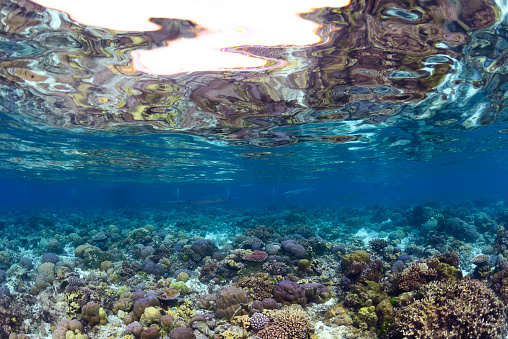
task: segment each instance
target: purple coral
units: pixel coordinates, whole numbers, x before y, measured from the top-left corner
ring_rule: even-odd
[[[326,302],[330,297],[331,295],[330,291],[326,286],[322,284],[312,283],[307,283],[300,286],[304,289],[306,297],[309,302],[322,303]]]
[[[192,250],[203,258],[207,256],[211,256],[215,251],[216,247],[215,243],[211,240],[203,239],[198,239],[192,244],[191,248]]]
[[[250,322],[251,328],[255,331],[257,331],[262,330],[269,321],[269,317],[261,313],[254,313],[250,318]]]
[[[293,240],[284,240],[286,241],[282,242],[281,247],[284,251],[291,254],[295,257],[299,259],[302,259],[306,257],[306,251],[304,247]]]
[[[140,255],[139,255],[141,259],[145,259],[149,256],[153,254],[155,250],[154,249],[152,246],[143,246],[140,251]]]
[[[244,260],[254,262],[263,262],[268,256],[267,252],[256,250],[253,253],[245,255],[243,258]]]
[[[46,253],[42,256],[41,261],[41,263],[49,262],[55,264],[60,260],[58,256],[56,254],[52,253]]]
[[[192,329],[187,327],[176,327],[178,328],[173,329],[170,334],[170,339],[193,339],[196,337],[195,336]]]
[[[163,265],[160,264],[156,264],[151,260],[148,259],[143,262],[143,271],[149,274],[160,275],[164,275],[166,272],[166,270]]]
[[[287,304],[299,304],[305,306],[307,302],[307,298],[305,294],[305,290],[297,283],[289,280],[283,280],[276,285],[275,285],[273,293],[275,300],[282,303]]]
[[[138,322],[133,322],[129,324],[128,324],[126,328],[127,333],[131,334],[132,335],[137,338],[139,338],[144,329],[142,325]]]

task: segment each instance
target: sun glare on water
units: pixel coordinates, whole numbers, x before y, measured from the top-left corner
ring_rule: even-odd
[[[195,23],[202,29],[196,38],[183,38],[169,42],[167,46],[151,50],[140,50],[132,52],[134,68],[142,72],[165,75],[196,71],[214,71],[228,69],[257,69],[266,65],[266,60],[223,50],[234,46],[289,46],[302,46],[320,43],[320,38],[315,32],[320,28],[319,24],[300,18],[299,13],[311,12],[313,8],[348,6],[349,1],[341,0],[285,0],[281,1],[261,0],[255,2],[243,0],[203,0],[175,1],[149,0],[139,1],[105,0],[70,1],[66,0],[34,0],[40,5],[66,12],[74,20],[86,25],[106,28],[119,31],[156,31],[161,27],[151,22],[149,18],[164,18],[189,20]]]

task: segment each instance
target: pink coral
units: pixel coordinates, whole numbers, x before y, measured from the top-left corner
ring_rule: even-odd
[[[267,252],[256,250],[253,253],[246,255],[242,258],[245,260],[255,262],[261,262],[265,261],[268,256]]]

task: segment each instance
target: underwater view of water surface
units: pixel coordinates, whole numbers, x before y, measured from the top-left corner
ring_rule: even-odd
[[[351,338],[508,339],[508,5],[506,0],[284,0],[276,1],[214,0],[162,1],[0,0],[0,339],[172,338],[177,339],[318,339]]]

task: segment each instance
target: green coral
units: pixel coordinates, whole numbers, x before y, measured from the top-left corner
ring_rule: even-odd
[[[93,269],[98,269],[101,267],[101,263],[108,260],[109,256],[99,248],[95,247],[89,246],[83,252],[82,256],[85,267]]]
[[[380,325],[392,319],[393,317],[393,305],[391,301],[392,300],[387,298],[378,303],[376,307],[376,313],[378,317]]]
[[[121,298],[116,301],[115,302],[113,306],[113,313],[117,314],[120,310],[127,312],[131,311],[133,306],[134,302],[131,298]]]
[[[306,272],[309,268],[312,262],[307,259],[303,259],[298,262],[298,270],[301,272]]]
[[[107,315],[104,309],[102,308],[100,308],[99,311],[100,325],[104,325],[107,324]]]
[[[366,252],[361,250],[357,250],[353,252],[353,253],[345,255],[342,260],[342,262],[344,269],[347,269],[353,262],[358,261],[362,261],[368,263],[370,262],[370,255]]]
[[[186,272],[181,272],[177,275],[176,280],[179,281],[184,282],[184,283],[188,281],[189,279],[190,278],[188,273]]]
[[[137,228],[130,232],[128,237],[135,243],[139,243],[146,244],[150,242],[151,242],[151,235],[150,231],[144,228]]]
[[[123,294],[125,293],[129,293],[130,291],[128,287],[123,285],[119,287],[116,291],[116,296],[119,297]]]
[[[145,326],[149,326],[149,325],[154,323],[158,323],[162,315],[160,311],[154,307],[149,307],[147,308],[146,308],[143,314],[140,319],[141,324]]]
[[[186,294],[190,292],[189,287],[185,284],[186,283],[182,281],[178,281],[176,282],[172,282],[170,285],[170,287],[178,290],[183,294]]]
[[[436,270],[438,273],[439,280],[458,280],[462,279],[463,275],[461,270],[454,267],[448,264],[444,263],[440,263],[436,266]]]
[[[375,327],[377,325],[378,319],[376,312],[375,313],[376,308],[374,306],[370,306],[368,307],[364,307],[360,308],[360,309],[355,317],[354,316],[353,323],[356,324],[359,328],[367,330],[366,329]]]

